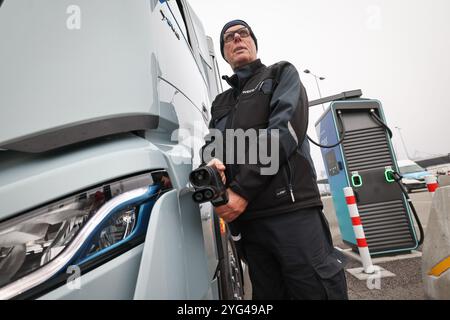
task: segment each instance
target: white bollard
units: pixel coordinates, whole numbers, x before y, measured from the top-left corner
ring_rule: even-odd
[[[357,242],[358,248],[363,265],[364,273],[368,274],[372,274],[376,271],[372,263],[371,257],[364,232],[359,213],[356,203],[356,199],[354,195],[353,188],[349,187],[344,188],[344,193],[352,222],[353,227],[355,235]]]
[[[425,176],[425,180],[428,190],[431,194],[433,197],[437,188],[439,187],[436,176],[432,175],[427,175],[429,176]]]

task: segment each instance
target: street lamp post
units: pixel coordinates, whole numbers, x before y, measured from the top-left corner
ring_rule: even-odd
[[[325,80],[325,77],[321,77],[314,74],[308,69],[304,70],[304,73],[309,74],[311,74],[313,76],[314,76],[318,90],[320,98],[322,98],[322,97],[318,80]],[[323,110],[325,113],[325,109],[323,103],[322,106]]]
[[[403,147],[405,151],[406,155],[408,159],[411,159],[408,152],[406,145],[404,141],[403,136],[401,132],[401,128],[399,127],[394,127],[398,130],[403,146]]]

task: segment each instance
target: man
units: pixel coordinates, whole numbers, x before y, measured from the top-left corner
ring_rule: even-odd
[[[240,245],[248,264],[253,290],[253,299],[347,299],[347,290],[344,269],[344,257],[333,247],[328,224],[322,212],[322,204],[316,182],[315,170],[310,155],[306,132],[308,124],[308,99],[295,67],[284,61],[267,68],[257,57],[257,40],[249,25],[243,20],[232,20],[223,27],[220,37],[222,55],[234,71],[233,77],[223,77],[232,88],[217,96],[212,105],[210,127],[224,132],[228,129],[256,130],[265,128],[269,134],[267,140],[278,139],[278,148],[269,151],[278,153],[279,169],[274,175],[261,175],[262,163],[227,163],[225,154],[233,151],[229,145],[224,145],[222,159],[213,158],[208,164],[219,171],[228,188],[229,202],[225,205],[216,208],[216,213],[241,235]],[[203,158],[205,163],[210,159]]]

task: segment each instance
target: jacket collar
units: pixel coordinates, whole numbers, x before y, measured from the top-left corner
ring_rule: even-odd
[[[241,91],[249,78],[250,78],[262,68],[266,66],[260,62],[260,58],[254,61],[235,70],[235,74],[231,77],[225,76],[222,77],[232,88]]]

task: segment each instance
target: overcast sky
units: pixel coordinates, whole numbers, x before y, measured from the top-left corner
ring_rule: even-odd
[[[389,126],[394,130],[394,144],[399,159],[405,159],[406,155],[396,126],[400,128],[410,156],[414,158],[420,158],[450,153],[450,37],[450,0],[281,0],[277,1],[259,0],[187,0],[203,22],[206,33],[213,38],[216,50],[220,56],[219,35],[224,23],[237,18],[245,20],[252,28],[258,40],[258,56],[264,64],[269,65],[281,60],[286,60],[296,65],[311,101],[320,97],[314,78],[302,72],[305,68],[327,79],[319,82],[322,97],[354,89],[362,89],[364,97],[381,100]],[[310,109],[309,134],[317,140],[314,125],[323,110],[319,106]],[[318,148],[312,146],[312,153],[319,175],[324,168]],[[231,68],[220,57],[219,67],[222,74],[232,74]]]

